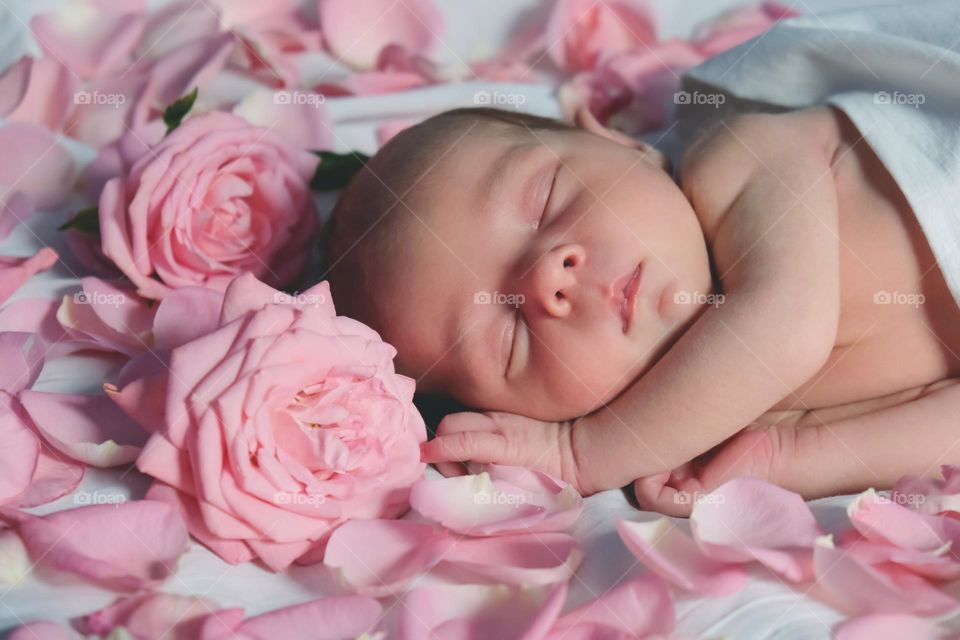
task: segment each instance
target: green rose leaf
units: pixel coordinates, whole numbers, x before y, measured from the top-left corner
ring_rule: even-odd
[[[314,153],[322,159],[310,183],[312,189],[320,191],[328,191],[342,189],[347,184],[354,174],[359,171],[371,158],[363,153],[353,151],[342,154],[326,151],[315,151]]]
[[[99,211],[98,207],[94,206],[78,211],[74,216],[57,228],[61,231],[72,229],[93,235],[98,235],[100,231],[99,216]]]
[[[163,114],[163,120],[167,127],[166,134],[168,134],[179,126],[184,118],[192,108],[198,95],[198,89],[196,86],[191,92],[178,99],[166,107]]]

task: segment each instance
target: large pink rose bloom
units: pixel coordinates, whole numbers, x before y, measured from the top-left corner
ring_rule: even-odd
[[[197,325],[214,325],[211,331],[172,347],[168,358],[149,353],[133,359],[121,374],[120,389],[106,388],[120,406],[153,433],[137,462],[139,469],[157,480],[148,496],[180,505],[192,534],[230,563],[259,558],[276,571],[312,551],[302,562],[314,561],[333,528],[351,518],[397,517],[407,511],[410,486],[424,474],[418,447],[426,438],[425,424],[412,402],[414,381],[393,371],[395,350],[365,325],[346,317],[337,317],[325,281],[294,297],[277,292],[248,274],[235,279],[226,290],[221,309],[211,309],[210,296],[198,295],[193,303],[183,302]]]
[[[154,145],[131,145],[138,152],[125,159],[122,174],[107,181],[99,198],[102,252],[136,285],[141,296],[160,299],[172,288],[193,285],[223,290],[236,275],[247,272],[276,287],[290,283],[304,267],[317,218],[309,192],[309,182],[320,159],[277,134],[229,113],[213,112],[189,119]]]

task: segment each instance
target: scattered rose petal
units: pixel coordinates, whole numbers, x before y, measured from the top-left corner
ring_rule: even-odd
[[[84,640],[83,636],[71,629],[62,626],[50,621],[36,621],[18,627],[8,636],[8,640]]]
[[[383,612],[383,606],[373,598],[361,596],[340,596],[323,598],[272,611],[243,621],[236,629],[235,635],[230,637],[239,640],[272,640],[281,637],[285,640],[345,640],[354,638],[377,637],[375,629]]]
[[[622,541],[635,557],[649,569],[678,587],[687,591],[713,595],[725,595],[738,591],[746,584],[746,572],[739,566],[718,561],[704,555],[691,538],[686,534],[668,517],[649,522],[631,522],[619,519],[617,529]]]
[[[32,565],[27,550],[20,536],[12,529],[0,530],[0,582],[9,585],[17,585],[31,573]]]
[[[607,0],[603,2],[592,0],[557,0],[546,26],[546,38],[548,55],[560,69],[569,72],[589,70],[595,67],[601,56],[608,56],[636,49],[643,49],[645,44],[651,44],[656,40],[653,20],[646,3],[639,0]]]
[[[207,618],[219,608],[215,602],[206,598],[154,592],[149,592],[120,598],[108,606],[81,618],[78,627],[83,633],[106,637],[122,627],[132,638],[162,638],[166,640],[194,640],[200,637],[201,630]]]
[[[595,599],[565,614],[556,621],[546,638],[550,640],[569,640],[597,638],[645,638],[650,636],[665,637],[673,631],[675,616],[672,598],[664,582],[655,576],[646,574],[623,582],[607,591]]]
[[[694,34],[694,46],[706,56],[713,56],[736,46],[761,34],[776,24],[779,20],[800,15],[798,11],[775,2],[766,1],[759,5],[748,5],[736,8],[705,25]]]
[[[19,531],[34,561],[62,570],[78,574],[105,587],[121,590],[136,590],[154,586],[174,572],[177,559],[186,550],[188,539],[185,524],[177,511],[165,503],[147,500],[88,506],[59,511],[43,516],[28,518],[19,525]]]
[[[285,137],[289,142],[310,150],[333,149],[333,128],[324,103],[326,98],[321,94],[304,91],[272,91],[259,90],[251,93],[233,108],[233,113],[246,119],[252,124],[267,128]]]
[[[563,531],[570,527],[578,518],[582,509],[583,500],[572,486],[539,471],[500,465],[488,465],[487,470],[475,475],[466,475],[435,480],[423,478],[411,490],[411,506],[426,517],[437,522],[454,531],[470,535],[493,535],[521,531]]]
[[[57,319],[70,338],[91,347],[133,356],[148,349],[152,343],[151,328],[156,310],[151,308],[128,287],[124,287],[90,276],[81,279],[81,291],[65,296],[57,314]]]
[[[51,445],[67,456],[95,467],[110,467],[133,462],[139,454],[148,435],[133,421],[107,396],[72,395],[34,391],[22,391],[19,398],[38,430]]]
[[[881,640],[885,639],[896,640],[902,639],[919,640],[946,640],[947,634],[935,624],[927,619],[905,614],[878,613],[851,619],[843,622],[836,629],[833,640]]]
[[[25,193],[19,191],[16,191],[0,197],[6,200],[0,203],[0,237],[0,241],[4,240],[17,226],[30,218],[34,212],[34,207],[32,199]]]
[[[726,562],[742,562],[756,560],[795,583],[808,579],[812,576],[811,553],[814,542],[822,533],[808,506],[798,494],[755,478],[741,477],[729,481],[695,504],[690,517],[691,529],[697,543],[707,557]]]
[[[26,491],[32,480],[38,464],[41,443],[29,426],[16,402],[5,393],[0,392],[0,441],[4,442],[0,450],[0,504],[9,503]]]
[[[31,256],[26,257],[0,256],[0,305],[4,302],[35,274],[50,268],[59,260],[58,253],[49,247],[44,247]]]
[[[79,79],[55,58],[47,55],[37,59],[25,56],[6,70],[0,78],[0,116],[11,122],[28,123],[40,126],[52,131],[62,131],[76,102],[76,91],[79,86]]]
[[[405,0],[399,3],[388,0],[319,0],[320,27],[326,44],[332,53],[356,68],[368,69],[373,67],[383,49],[390,44],[400,45],[409,51],[428,55],[442,34],[442,16],[431,0]]]
[[[0,161],[0,189],[5,188],[0,193],[7,191],[20,191],[28,195],[40,210],[50,209],[60,204],[69,192],[76,177],[76,168],[72,156],[53,133],[37,125],[25,123],[8,123],[0,127],[0,148],[5,149]]]

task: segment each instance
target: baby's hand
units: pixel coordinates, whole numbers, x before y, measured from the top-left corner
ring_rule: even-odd
[[[528,467],[544,472],[571,484],[580,492],[579,474],[572,448],[571,431],[572,421],[560,423],[539,421],[515,414],[500,412],[462,412],[448,415],[442,420],[433,439],[421,445],[421,460],[428,463],[436,462],[440,471],[446,475],[456,474],[447,463],[454,461],[469,461]]]
[[[791,444],[795,432],[794,427],[751,424],[714,449],[672,471],[640,478],[634,482],[634,490],[640,507],[645,510],[656,511],[670,516],[688,517],[696,502],[727,481],[737,476],[753,476],[779,485],[783,470],[790,458]]]

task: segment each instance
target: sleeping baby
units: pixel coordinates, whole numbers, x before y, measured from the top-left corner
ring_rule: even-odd
[[[421,454],[446,474],[463,473],[463,461],[524,465],[562,477],[585,495],[632,484],[640,506],[670,514],[687,514],[695,497],[738,475],[758,476],[809,498],[890,486],[901,474],[933,475],[941,464],[960,463],[956,423],[960,410],[960,310],[914,207],[857,125],[841,107],[824,103],[773,113],[746,113],[718,119],[687,147],[675,170],[658,150],[603,127],[584,109],[571,124],[515,112],[473,108],[443,112],[398,134],[352,179],[332,214],[328,243],[331,287],[340,312],[369,324],[397,349],[396,366],[425,392],[447,395],[476,410],[447,415]]]

